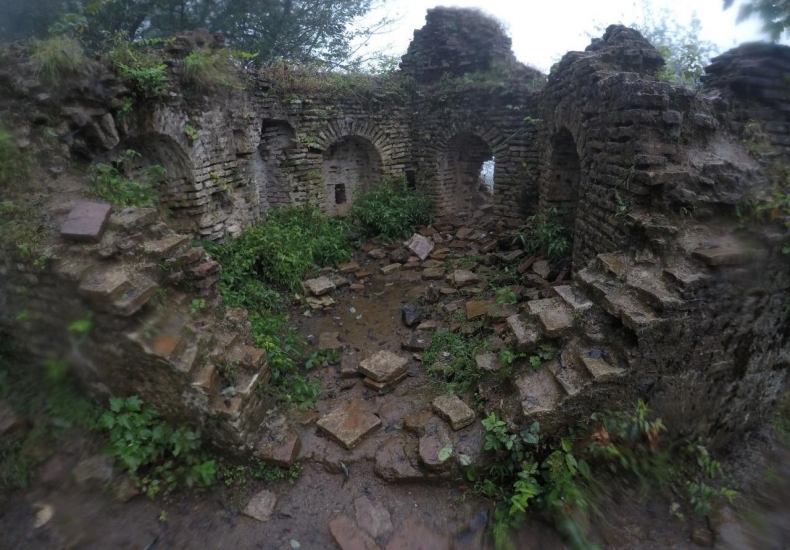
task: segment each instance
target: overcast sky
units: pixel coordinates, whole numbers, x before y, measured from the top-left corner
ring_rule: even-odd
[[[643,0],[459,0],[440,2],[429,0],[389,0],[385,11],[375,11],[370,17],[378,19],[385,12],[400,18],[391,31],[385,35],[375,37],[370,44],[371,49],[386,49],[390,55],[402,55],[406,50],[415,30],[423,26],[427,9],[438,6],[476,7],[502,21],[508,29],[513,42],[514,51],[518,59],[546,71],[568,51],[584,49],[590,42],[590,33],[597,36],[596,27],[613,23],[631,23],[642,19]],[[686,25],[695,11],[702,23],[701,38],[715,43],[722,52],[745,41],[762,39],[757,20],[747,21],[736,25],[737,6],[726,11],[722,10],[722,0],[648,0],[654,13],[659,13],[663,7],[668,8],[679,23]]]

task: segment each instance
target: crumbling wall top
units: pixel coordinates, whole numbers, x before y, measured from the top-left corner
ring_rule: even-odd
[[[438,81],[447,73],[457,76],[473,73],[490,71],[495,68],[511,71],[527,72],[532,71],[518,62],[512,51],[512,42],[499,22],[476,9],[467,9],[438,7],[428,10],[425,27],[415,31],[413,39],[406,54],[402,58],[401,69],[415,78],[418,82],[427,83]]]
[[[588,52],[598,52],[601,61],[611,64],[616,70],[646,74],[654,74],[666,64],[662,56],[649,41],[642,36],[637,30],[621,25],[610,25],[606,30],[602,38],[592,40],[591,44],[584,50]]]

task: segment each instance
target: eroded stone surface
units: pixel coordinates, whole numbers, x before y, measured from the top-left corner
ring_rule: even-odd
[[[459,430],[473,423],[475,419],[475,414],[473,410],[455,395],[443,395],[434,399],[432,403],[433,409],[450,424],[453,430]]]
[[[452,467],[454,451],[452,447],[452,442],[444,427],[439,426],[434,429],[426,431],[419,439],[419,454],[421,462],[424,466],[430,470],[439,471],[446,471]]]
[[[408,369],[408,359],[388,351],[383,350],[378,352],[373,356],[361,361],[358,368],[361,373],[375,381],[380,382],[387,382],[396,378],[404,374]]]
[[[341,550],[380,550],[378,544],[366,533],[361,530],[351,519],[344,515],[340,515],[331,519],[327,525],[335,541]]]
[[[381,419],[367,411],[364,404],[359,401],[351,401],[336,409],[319,420],[316,425],[328,435],[347,449],[351,449],[360,443],[364,437],[378,429],[381,425]]]
[[[435,245],[427,238],[419,234],[414,234],[410,240],[404,245],[417,256],[421,260],[425,260],[430,255]]]
[[[343,343],[339,341],[339,332],[324,332],[319,335],[318,350],[339,350],[343,349],[344,345]]]
[[[392,532],[394,528],[389,511],[379,502],[374,502],[362,495],[354,500],[355,517],[357,525],[371,537],[376,538],[386,535]]]
[[[242,512],[243,514],[261,522],[267,522],[273,513],[277,502],[277,496],[269,490],[263,490],[255,495],[249,502]]]
[[[293,465],[297,458],[301,449],[301,440],[299,436],[293,433],[289,433],[274,441],[264,444],[255,455],[265,462],[272,465],[289,468]]]
[[[426,477],[422,472],[413,466],[407,454],[406,450],[407,440],[405,435],[401,434],[395,434],[385,441],[377,451],[375,457],[375,466],[374,470],[377,475],[386,481],[395,483],[400,482],[410,482],[422,480]]]

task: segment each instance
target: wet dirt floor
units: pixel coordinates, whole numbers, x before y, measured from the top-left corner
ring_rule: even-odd
[[[46,482],[39,479],[31,489],[0,498],[0,549],[246,549],[337,548],[326,522],[340,514],[356,520],[355,500],[362,496],[385,507],[391,517],[392,529],[376,539],[379,546],[351,546],[347,548],[426,549],[480,549],[493,547],[486,533],[491,505],[473,495],[467,482],[458,474],[425,473],[406,464],[414,458],[417,437],[403,428],[405,417],[430,407],[431,400],[443,391],[428,379],[420,362],[400,347],[416,333],[401,322],[401,305],[416,302],[427,283],[420,280],[418,271],[401,270],[386,276],[377,272],[388,260],[372,262],[359,252],[356,259],[364,269],[374,271],[361,293],[345,288],[332,294],[337,304],[328,311],[312,312],[306,305],[291,311],[300,335],[317,343],[322,333],[337,332],[345,353],[363,358],[383,349],[409,356],[409,376],[391,391],[379,393],[364,386],[361,378],[342,377],[339,364],[320,367],[311,375],[321,380],[324,394],[316,406],[319,418],[349,400],[356,400],[382,420],[382,427],[349,452],[321,433],[313,423],[299,424],[305,416],[291,410],[286,421],[301,438],[302,475],[294,482],[265,483],[257,481],[231,491],[221,487],[208,493],[155,501],[139,496],[123,504],[106,488],[76,484],[68,473],[88,446],[78,440],[69,448],[59,450]],[[604,548],[683,549],[714,545],[718,548],[787,548],[788,516],[776,498],[766,500],[768,536],[761,539],[748,534],[743,522],[721,512],[717,533],[731,533],[718,540],[704,520],[678,520],[665,499],[642,500],[635,491],[613,492],[592,531]],[[560,549],[566,547],[554,530],[534,516],[513,536],[516,548],[528,550]],[[279,497],[273,514],[268,522],[259,522],[239,513],[249,498],[264,487]],[[482,442],[480,422],[450,434],[456,449],[478,458]],[[52,518],[42,527],[33,529],[38,505],[51,506]],[[775,468],[781,482],[773,485],[788,493],[788,467]],[[395,452],[382,457],[381,449],[391,445]],[[283,422],[281,413],[273,413],[273,422]]]

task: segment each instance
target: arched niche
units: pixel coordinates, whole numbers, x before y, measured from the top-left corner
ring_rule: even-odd
[[[258,189],[261,205],[263,209],[273,208],[291,204],[288,173],[284,166],[287,159],[287,152],[295,146],[296,132],[289,122],[282,120],[267,120],[262,121],[260,142],[250,161],[253,178]]]
[[[382,162],[380,154],[372,142],[359,136],[346,136],[333,144],[324,152],[323,169],[323,174],[325,205],[326,212],[331,215],[343,215],[348,213],[355,196],[360,192],[365,191],[380,182],[382,174]]]

